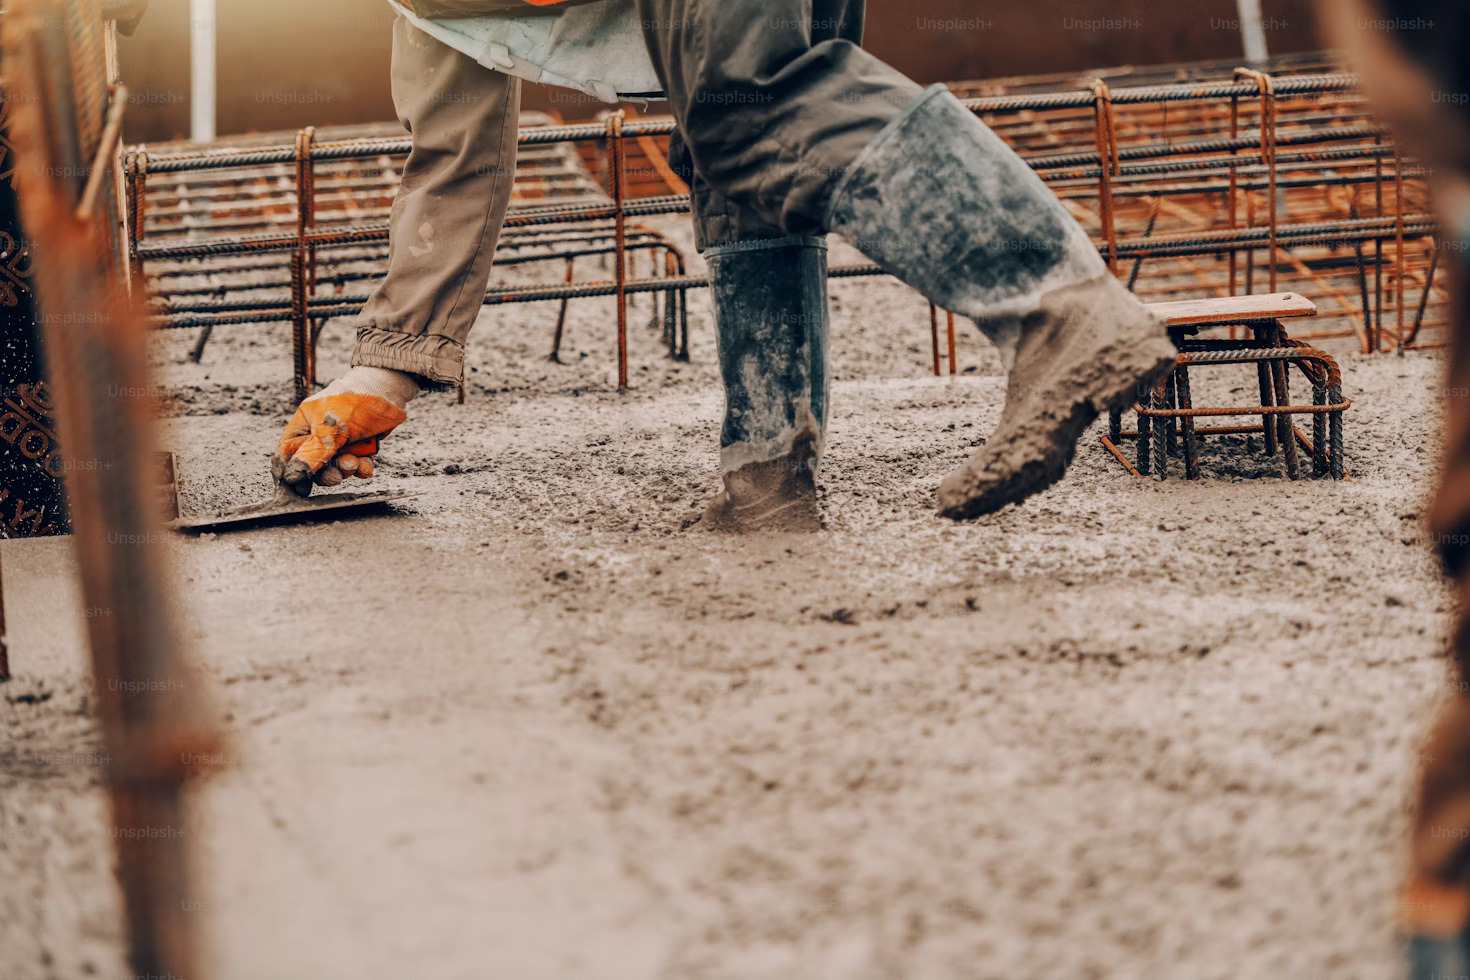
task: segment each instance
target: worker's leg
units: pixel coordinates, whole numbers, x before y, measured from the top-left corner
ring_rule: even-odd
[[[462,381],[464,344],[480,310],[514,177],[520,80],[488,69],[399,19],[394,24],[391,88],[399,118],[412,135],[412,146],[390,217],[390,243],[387,270],[362,312],[350,370],[301,404],[280,439],[271,466],[276,479],[306,495],[314,484],[331,485],[348,476],[371,477],[376,439],[406,420],[406,406],[424,384]]]
[[[749,212],[746,226],[759,222],[784,234],[821,235],[830,230],[828,216],[838,182],[861,155],[925,90],[860,48],[864,0],[638,0],[648,47],[696,172],[736,208]],[[696,222],[702,231],[718,231],[719,221],[709,217]]]
[[[638,0],[649,48],[698,173],[729,200],[785,234],[818,235],[832,230],[942,307],[969,316],[998,345],[1010,370],[1006,410],[987,446],[940,487],[941,508],[952,517],[975,516],[1023,498],[1059,479],[1085,426],[1105,407],[1125,399],[1173,363],[1174,351],[1161,326],[1109,273],[1083,231],[1024,162],[941,86],[926,90],[856,46],[862,11],[861,0]]]
[[[671,141],[670,164],[690,185],[697,246],[709,264],[718,356],[725,391],[725,413],[720,435],[721,493],[704,515],[702,526],[726,530],[814,530],[820,528],[815,478],[824,442],[827,395],[826,336],[827,332],[826,243],[822,237],[788,235],[720,195],[693,168],[686,149],[676,132]]]
[[[395,22],[391,73],[392,93],[398,117],[412,135],[412,146],[390,217],[390,247],[387,271],[363,310],[352,363],[410,372],[431,381],[454,383],[463,379],[463,346],[481,308],[501,227],[509,202],[515,169],[520,79],[487,69],[400,19]]]
[[[820,526],[814,479],[824,444],[827,394],[826,335],[827,331],[826,240],[805,235],[747,240],[706,249],[716,323],[719,361],[727,400],[721,435],[720,463],[724,490],[704,516],[710,526],[738,529],[817,530]]]
[[[816,473],[824,447],[828,397],[826,245],[822,235],[793,235],[715,190],[695,165],[681,133],[671,139],[670,163],[690,185],[697,246],[709,263],[717,342],[726,402],[720,440],[722,492],[705,513],[702,525],[718,529],[814,530],[821,526],[816,494]],[[810,20],[811,41],[860,40],[862,24],[860,4],[821,2]],[[769,27],[764,14],[750,22],[761,32]],[[741,100],[733,96],[710,104],[733,106]],[[795,24],[777,26],[783,34]]]

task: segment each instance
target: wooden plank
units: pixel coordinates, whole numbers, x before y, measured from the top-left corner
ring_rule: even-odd
[[[1236,323],[1252,320],[1313,316],[1318,312],[1315,303],[1298,294],[1289,292],[1264,295],[1198,299],[1148,304],[1148,308],[1169,326],[1223,324]]]

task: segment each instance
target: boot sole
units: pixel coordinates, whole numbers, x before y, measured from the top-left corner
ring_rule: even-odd
[[[814,501],[789,500],[757,511],[753,505],[738,509],[722,509],[714,504],[688,526],[712,533],[731,534],[743,534],[769,532],[788,533],[811,533],[824,530]]]
[[[1117,408],[1125,408],[1137,400],[1137,392],[1149,390],[1177,364],[1177,352],[1161,358],[1130,382],[1075,402],[1071,413],[1055,428],[1050,450],[1036,460],[1027,463],[1007,478],[978,493],[973,493],[960,502],[939,508],[938,515],[954,520],[968,520],[987,515],[1049,488],[1061,480],[1075,455],[1077,445],[1086,430],[1102,412]]]

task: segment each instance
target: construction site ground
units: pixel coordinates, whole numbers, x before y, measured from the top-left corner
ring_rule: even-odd
[[[933,517],[933,490],[997,421],[1004,393],[998,360],[973,329],[960,328],[958,377],[930,377],[927,304],[891,279],[833,282],[833,415],[821,481],[827,530],[804,536],[723,537],[685,526],[715,490],[720,396],[707,293],[691,293],[692,361],[671,362],[634,306],[631,392],[616,392],[612,300],[574,302],[562,366],[546,361],[556,304],[487,307],[471,343],[467,403],[429,394],[383,448],[376,486],[418,491],[397,516],[184,538],[168,535],[184,634],[201,671],[180,695],[215,706],[230,736],[221,770],[197,786],[189,826],[146,831],[189,834],[199,858],[195,913],[216,980],[355,978],[670,980],[1385,977],[1395,969],[1390,899],[1403,863],[1407,800],[1425,727],[1447,684],[1444,639],[1450,609],[1421,522],[1438,440],[1442,361],[1432,353],[1362,357],[1337,344],[1347,395],[1348,482],[1291,481],[1244,436],[1207,444],[1202,481],[1138,481],[1088,436],[1066,481],[1019,507],[961,526]],[[81,643],[84,616],[65,539],[0,544],[15,679],[0,688],[0,979],[123,977],[122,936]],[[163,443],[177,453],[185,510],[215,509],[269,495],[266,456],[291,407],[288,327],[220,327],[198,366],[185,361],[193,330],[157,336]],[[1253,400],[1255,376],[1227,368],[1195,376],[1196,403]],[[322,335],[322,381],[346,365],[351,329],[335,322]],[[559,276],[560,265],[507,271],[510,281]],[[687,244],[682,221],[660,224]]]

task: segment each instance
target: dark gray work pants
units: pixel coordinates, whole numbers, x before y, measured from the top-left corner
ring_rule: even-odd
[[[679,126],[671,159],[691,187],[698,247],[793,235],[825,235],[832,193],[845,173],[880,132],[923,93],[920,86],[860,48],[865,0],[637,0],[649,51]]]

